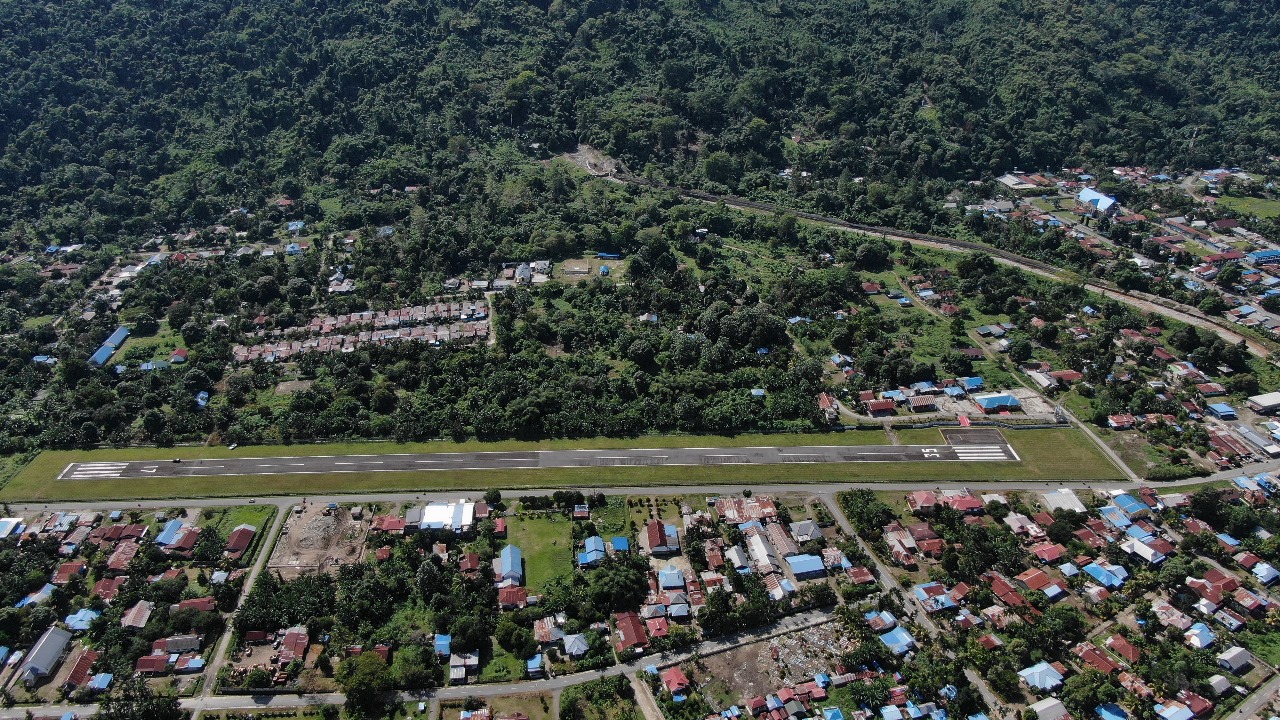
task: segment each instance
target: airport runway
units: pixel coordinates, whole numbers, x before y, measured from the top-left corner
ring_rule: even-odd
[[[91,462],[69,464],[57,478],[61,480],[89,480],[123,478],[217,476],[425,471],[496,470],[625,466],[759,465],[801,463],[928,462],[1008,462],[1021,460],[1010,445],[1003,443],[940,445],[831,446],[561,450],[365,455],[268,457],[167,461]]]

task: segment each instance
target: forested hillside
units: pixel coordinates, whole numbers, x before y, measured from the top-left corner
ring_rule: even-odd
[[[450,174],[469,154],[507,139],[532,155],[588,142],[666,180],[759,195],[792,189],[777,173],[789,165],[808,172],[805,203],[833,212],[921,227],[929,219],[900,214],[926,178],[963,179],[1008,169],[1090,161],[1189,165],[1246,162],[1280,150],[1280,3],[1188,0],[790,0],[627,3],[422,0],[200,0],[72,0],[44,3],[4,0],[0,12],[0,230],[13,241],[106,241],[206,223],[239,205],[256,206],[277,194],[300,198],[413,184],[447,197]],[[907,198],[873,196],[848,180],[855,176],[894,181]],[[349,203],[324,218],[347,228],[374,220]]]

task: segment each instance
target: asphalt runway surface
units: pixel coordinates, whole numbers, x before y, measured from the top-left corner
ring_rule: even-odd
[[[805,463],[928,462],[1011,462],[1021,460],[1009,444],[1001,442],[989,444],[759,447],[509,451],[405,454],[268,457],[261,458],[185,459],[179,463],[163,460],[71,463],[59,475],[58,480],[85,480],[160,477],[191,477],[362,472],[502,470],[587,467],[648,466],[763,465]]]

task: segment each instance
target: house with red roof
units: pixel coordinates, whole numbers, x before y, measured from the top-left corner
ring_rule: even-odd
[[[278,665],[287,665],[295,660],[304,661],[307,652],[309,641],[309,632],[305,626],[296,626],[287,630],[282,638],[277,661]]]
[[[526,588],[514,585],[509,585],[499,589],[498,594],[498,603],[500,608],[505,609],[518,609],[526,607],[528,603],[528,593]]]
[[[92,667],[99,657],[99,653],[90,649],[85,649],[78,655],[73,663],[72,668],[62,686],[66,690],[74,690],[87,685],[91,677]]]
[[[138,674],[145,675],[160,675],[167,672],[169,664],[169,655],[166,653],[162,654],[141,656],[136,662],[135,670]]]
[[[74,578],[85,574],[87,567],[86,563],[79,561],[61,563],[56,570],[51,583],[59,586],[68,584]]]
[[[184,600],[177,603],[175,607],[177,611],[194,610],[204,612],[211,612],[216,610],[216,601],[213,596],[203,597]]]
[[[1122,635],[1116,634],[1112,634],[1105,642],[1106,647],[1127,662],[1131,664],[1138,662],[1141,656],[1141,651]]]
[[[1119,672],[1121,668],[1117,663],[1091,643],[1085,642],[1072,648],[1072,652],[1078,657],[1083,664],[1096,670],[1105,675]]]
[[[626,612],[614,614],[614,623],[619,639],[615,646],[618,652],[624,652],[633,648],[642,648],[646,646],[648,641],[645,626],[638,614],[634,612]]]
[[[230,559],[234,560],[238,560],[251,545],[256,534],[256,528],[248,525],[239,525],[229,534],[224,551],[224,555]]]
[[[128,579],[123,576],[119,576],[112,578],[97,581],[92,588],[91,595],[99,597],[105,602],[109,604],[116,596],[121,588]]]
[[[938,503],[938,499],[934,492],[924,490],[917,490],[906,495],[906,502],[911,512],[915,514],[932,514]]]

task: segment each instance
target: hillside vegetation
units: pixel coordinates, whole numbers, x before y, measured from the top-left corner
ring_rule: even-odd
[[[811,173],[802,189],[808,206],[902,225],[928,228],[930,219],[912,208],[928,178],[964,179],[1011,168],[1087,162],[1207,165],[1255,160],[1280,151],[1280,12],[1275,1],[1205,3],[1195,0],[816,0],[608,2],[269,0],[5,2],[0,9],[0,226],[9,241],[108,241],[210,222],[234,206],[254,206],[278,194],[317,200],[350,191],[416,185],[447,197],[453,170],[470,154],[506,139],[530,154],[561,151],[583,140],[668,180],[761,195],[790,188],[777,171],[792,164]],[[309,211],[346,227],[387,220],[360,203],[332,203]],[[892,192],[851,178],[897,181]]]

